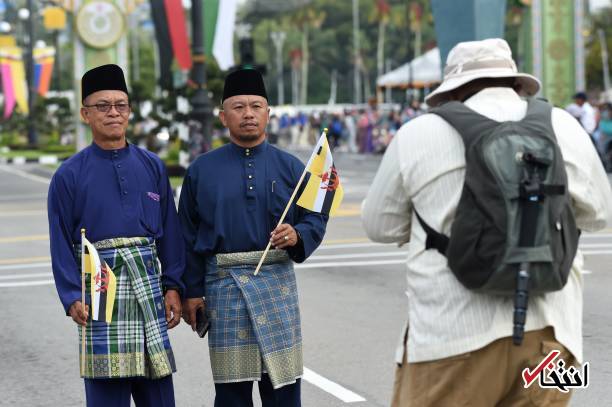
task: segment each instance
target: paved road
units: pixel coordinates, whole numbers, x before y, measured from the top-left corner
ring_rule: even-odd
[[[302,312],[306,374],[303,386],[303,405],[308,406],[344,406],[352,399],[357,406],[388,406],[393,378],[393,352],[405,314],[403,251],[392,246],[373,244],[366,239],[359,220],[359,202],[363,199],[378,164],[379,157],[347,156],[336,156],[346,194],[342,215],[331,221],[324,244],[306,264],[296,267]],[[0,406],[78,406],[83,404],[82,382],[78,378],[78,346],[75,327],[71,320],[63,315],[50,275],[45,199],[50,173],[42,167],[0,167],[0,308],[4,313],[4,328],[0,332]],[[612,275],[609,268],[612,257],[612,229],[602,233],[583,236],[581,244],[586,254],[586,266],[591,273],[585,275],[584,333],[586,360],[591,363],[589,389],[577,391],[572,405],[580,406],[604,405],[611,397],[612,367],[612,326],[610,322]],[[206,340],[201,340],[182,324],[170,333],[176,354],[179,371],[174,378],[178,406],[212,406],[213,394]]]

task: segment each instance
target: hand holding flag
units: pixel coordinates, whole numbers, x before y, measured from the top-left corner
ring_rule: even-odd
[[[334,164],[329,144],[326,137],[327,129],[324,129],[306,166],[292,194],[278,223],[277,227],[282,224],[287,213],[298,191],[307,172],[310,173],[310,177],[305,188],[296,204],[308,210],[333,216],[342,201],[343,195],[343,190],[340,183],[340,179]],[[272,242],[269,242],[256,268],[254,275],[257,275],[270,248]]]

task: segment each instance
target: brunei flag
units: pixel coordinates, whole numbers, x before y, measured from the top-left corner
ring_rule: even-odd
[[[326,131],[321,136],[307,164],[306,170],[310,173],[309,179],[297,203],[300,206],[309,210],[330,215],[334,215],[342,200],[343,196],[343,190],[340,183],[340,179],[334,164],[331,152],[326,136]]]
[[[109,323],[112,321],[113,309],[116,293],[116,278],[110,267],[100,258],[98,253],[94,246],[84,236],[82,237],[83,257],[83,266],[86,273],[91,275],[90,293],[91,297],[91,310],[92,320],[103,321]]]

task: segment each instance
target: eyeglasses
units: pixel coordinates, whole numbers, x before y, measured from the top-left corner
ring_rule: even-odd
[[[110,111],[113,106],[114,106],[117,112],[120,113],[126,113],[130,110],[130,106],[129,104],[124,102],[119,102],[121,103],[114,104],[104,103],[100,103],[92,105],[85,105],[83,106],[88,108],[92,107],[95,107],[98,112],[106,113]]]

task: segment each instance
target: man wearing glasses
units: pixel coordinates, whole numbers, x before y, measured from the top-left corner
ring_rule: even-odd
[[[184,249],[171,187],[162,161],[155,155],[126,142],[126,133],[130,111],[129,96],[122,69],[116,65],[104,65],[86,72],[82,79],[82,119],[91,128],[93,143],[61,165],[51,181],[48,196],[48,211],[52,265],[58,294],[67,314],[80,326],[85,326],[85,364],[81,375],[85,381],[87,406],[129,406],[131,397],[137,406],[175,406],[171,373],[177,371],[167,331],[179,323],[181,312],[180,294],[183,288],[181,278],[185,267]],[[86,230],[87,239],[94,244],[101,258],[116,275],[116,293],[110,323],[91,319],[90,310],[91,299],[87,295],[85,308],[81,302],[80,244],[82,228]],[[89,293],[92,275],[86,275],[86,292]]]

